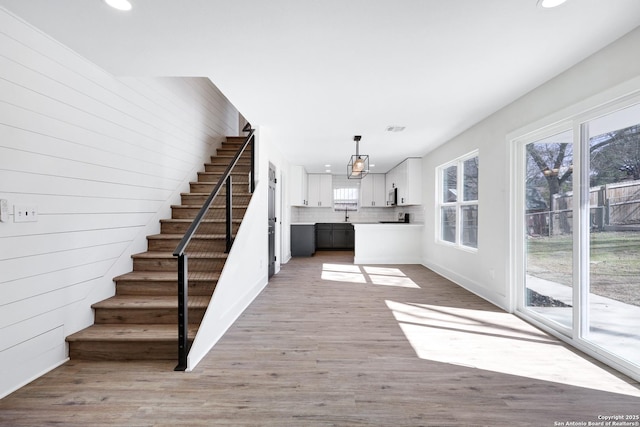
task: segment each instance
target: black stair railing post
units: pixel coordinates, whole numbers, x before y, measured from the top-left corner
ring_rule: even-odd
[[[229,253],[233,242],[233,238],[232,234],[233,230],[233,224],[232,201],[232,175],[228,175],[226,182],[226,249],[225,253]]]
[[[177,371],[185,371],[187,367],[188,343],[188,309],[187,305],[188,293],[188,279],[187,268],[188,266],[187,255],[184,253],[178,256],[178,364],[174,370]]]
[[[250,145],[251,143],[251,170],[250,191],[252,195],[255,189],[255,135],[252,135]]]

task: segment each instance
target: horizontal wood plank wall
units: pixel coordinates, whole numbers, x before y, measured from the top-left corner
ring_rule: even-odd
[[[0,7],[0,198],[8,200],[11,213],[8,221],[0,224],[0,397],[64,361],[66,357],[64,337],[92,323],[91,303],[113,292],[113,276],[127,271],[131,264],[130,254],[144,250],[147,231],[159,229],[158,218],[169,215],[169,209],[225,136],[238,134],[238,112],[217,88],[206,78],[116,78],[7,12]],[[38,206],[38,222],[13,223],[13,205]]]

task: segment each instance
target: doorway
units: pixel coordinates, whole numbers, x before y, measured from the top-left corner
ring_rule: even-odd
[[[269,162],[268,198],[268,276],[269,278],[273,276],[275,272],[275,260],[276,262],[275,247],[276,205],[276,183],[277,183],[275,166]]]

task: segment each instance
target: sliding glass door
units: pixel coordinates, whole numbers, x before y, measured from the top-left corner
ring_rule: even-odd
[[[519,211],[514,227],[516,249],[514,259],[517,287],[517,310],[526,317],[561,334],[581,348],[625,371],[640,375],[640,104],[637,98],[635,102],[613,105],[570,120],[550,130],[533,133],[517,142],[517,188],[514,194]]]
[[[588,278],[584,285],[588,305],[583,339],[632,363],[640,365],[640,103],[602,116],[587,122],[583,125],[584,140],[588,145],[589,172],[583,196],[589,205],[589,227],[588,252],[584,255],[588,262]]]
[[[524,233],[525,251],[524,304],[526,308],[553,322],[570,328],[572,324],[573,293],[572,289],[573,271],[573,214],[572,210],[573,172],[573,131],[566,131],[526,144],[525,181],[525,228]]]

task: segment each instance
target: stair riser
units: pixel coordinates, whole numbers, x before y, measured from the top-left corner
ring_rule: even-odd
[[[193,205],[202,206],[207,199],[209,195],[201,194],[183,194],[180,202],[184,205]],[[233,204],[242,205],[247,205],[252,197],[249,195],[241,195],[233,194]],[[224,206],[226,203],[226,197],[219,196],[215,198],[213,202],[213,206]]]
[[[95,309],[95,323],[101,324],[178,324],[178,312],[177,307],[172,309],[144,309],[123,307],[121,308],[99,308]],[[188,318],[190,323],[200,323],[204,315],[206,308],[189,308]]]
[[[161,233],[166,234],[185,234],[190,225],[190,222],[181,222],[163,221],[161,224]],[[226,234],[226,226],[224,222],[214,223],[207,223],[206,222],[199,224],[198,233],[207,234]],[[233,234],[237,233],[239,229],[239,223],[233,223]]]
[[[234,158],[236,153],[226,152],[224,153],[220,153],[214,156],[210,156],[211,163],[218,165],[229,165]],[[245,152],[238,160],[234,168],[234,169],[240,166],[244,168],[250,168],[251,162],[251,158],[249,153]]]
[[[158,259],[134,259],[133,265],[134,267],[134,271],[177,271],[177,258],[171,259],[162,258]],[[190,272],[214,272],[221,271],[224,265],[225,259],[198,259],[188,258],[188,267]]]
[[[146,341],[142,342],[128,341],[79,341],[69,343],[69,355],[72,360],[89,360],[100,361],[123,360],[172,360],[177,361],[178,357],[177,338],[177,330],[176,333],[176,342],[164,342]]]
[[[226,136],[226,143],[241,143],[245,141],[246,139],[246,135],[242,136]],[[225,144],[225,142],[222,143]]]
[[[202,208],[191,208],[179,207],[181,208],[174,207],[172,210],[172,219],[194,219],[201,209]],[[207,217],[211,218],[222,219],[226,219],[226,209],[218,206],[218,207],[209,208],[209,212]],[[232,213],[233,217],[239,219],[243,218],[246,211],[246,207],[232,207]]]
[[[216,165],[221,165],[228,166],[233,159],[233,156],[211,156],[211,164]],[[245,158],[243,155],[236,164],[236,166],[240,165],[245,166],[250,166],[250,158]]]
[[[190,192],[197,193],[206,193],[210,194],[214,187],[215,187],[216,183],[205,183],[191,182],[190,185]],[[233,193],[250,193],[249,183],[245,181],[246,182],[234,182],[232,186],[233,188]],[[226,195],[226,185],[221,188],[220,194],[218,192],[218,196],[222,195]]]
[[[205,166],[205,172],[213,172],[221,174],[225,172],[227,165],[207,163]],[[240,164],[236,164],[234,168],[232,173],[240,175],[241,174],[248,176],[250,169],[250,165],[248,164],[244,165]]]
[[[139,296],[143,295],[160,296],[170,296],[177,295],[177,280],[174,282],[161,282],[139,281],[116,281],[116,291],[117,295],[122,295]],[[217,281],[200,281],[188,280],[188,296],[210,296],[214,291]]]
[[[222,172],[208,172],[199,172],[197,182],[206,183],[217,183],[222,175]],[[247,183],[249,180],[249,174],[244,172],[240,172],[236,173],[231,173],[232,181],[235,181]]]
[[[225,239],[192,239],[189,243],[191,247],[197,247],[205,251],[212,252],[222,252],[226,250],[226,243]],[[181,239],[175,238],[177,239],[148,239],[148,250],[152,251],[173,252],[177,247]]]
[[[230,156],[232,157],[236,155],[239,148],[240,148],[240,144],[236,145],[238,146],[224,146],[216,150],[216,156]],[[244,156],[250,157],[250,147],[247,147],[241,156],[242,157],[246,157]]]
[[[224,144],[232,144],[234,143],[239,144],[243,143],[246,139],[246,135],[233,135],[231,136],[226,136],[225,141],[221,143]]]

